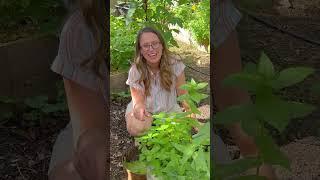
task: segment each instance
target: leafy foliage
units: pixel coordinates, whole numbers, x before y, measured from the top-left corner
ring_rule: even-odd
[[[41,32],[52,33],[56,33],[59,26],[65,13],[65,10],[62,1],[50,0],[46,0],[42,1],[38,0],[0,0],[0,19],[1,29],[15,29],[23,25],[28,24],[34,26]]]
[[[13,111],[12,110],[9,112],[5,112],[1,115],[0,120],[5,122],[13,118],[19,114],[19,112],[22,112],[22,117],[26,120],[30,120],[29,122],[30,124],[34,124],[35,122],[40,120],[44,117],[51,115],[52,116],[57,116],[62,112],[66,112],[67,110],[67,104],[63,87],[63,85],[62,81],[57,83],[57,88],[58,94],[57,99],[53,102],[49,102],[48,96],[42,95],[32,97],[28,97],[21,101],[21,100],[15,98],[5,97],[1,97],[0,100],[0,104],[12,105]],[[17,107],[19,105],[24,109],[22,110],[18,110]]]
[[[145,167],[148,169],[143,172],[149,171],[159,179],[187,179],[210,179],[210,123],[208,122],[203,126],[200,129],[198,133],[192,136],[191,131],[191,127],[200,127],[198,122],[194,119],[190,117],[191,111],[187,112],[179,113],[166,113],[162,112],[153,116],[153,125],[147,133],[140,137],[136,138],[139,144],[140,153],[138,161],[130,162],[126,162],[125,166],[133,172],[141,173],[142,171],[140,167]],[[193,92],[193,95],[185,96],[184,100],[190,100],[186,102],[199,101],[207,97],[202,96],[195,100],[191,98],[198,93],[195,91],[203,88],[208,84],[202,83],[197,84],[195,81],[191,81],[183,87],[189,92]]]
[[[130,62],[133,58],[134,57],[135,45],[135,40],[137,32],[139,28],[139,27],[133,25],[129,26],[125,25],[124,17],[116,17],[112,15],[110,15],[110,39],[111,61],[111,65],[112,71],[121,71],[126,70],[129,68]]]
[[[192,36],[196,41],[198,44],[206,46],[204,47],[208,47],[210,43],[210,1],[208,0],[202,0],[200,1],[192,1],[188,3],[180,5],[175,9],[176,12],[178,17],[182,19],[183,25],[183,27],[187,29],[191,32]]]
[[[111,15],[110,21],[111,33],[110,31],[111,47],[111,66],[113,71],[118,71],[127,70],[130,64],[129,62],[133,59],[135,48],[135,40],[138,30],[146,26],[153,27],[160,31],[169,47],[179,46],[173,37],[173,32],[179,33],[179,30],[174,27],[174,25],[178,25],[180,27],[184,27],[187,17],[190,16],[192,10],[184,11],[178,15],[176,10],[181,6],[187,6],[188,1],[182,0],[175,1],[165,0],[152,0],[148,1],[130,0],[123,4],[122,7],[128,7],[123,14],[118,17]],[[205,0],[203,3],[201,2],[197,4],[198,8],[197,12],[194,18],[199,18],[196,20],[188,19],[189,23],[194,25],[193,30],[199,38],[203,40],[202,36],[209,37],[209,1]],[[205,44],[209,45],[209,41],[207,37]],[[205,10],[205,14],[201,13]],[[199,24],[198,20],[202,22]]]
[[[289,102],[274,94],[283,88],[291,86],[302,81],[314,72],[314,70],[310,68],[304,67],[288,68],[278,72],[275,71],[272,63],[266,54],[262,53],[258,65],[253,64],[249,64],[245,67],[243,72],[231,75],[224,80],[225,85],[243,88],[255,95],[255,101],[252,103],[228,107],[225,111],[218,112],[214,120],[218,124],[228,124],[236,122],[240,122],[243,129],[246,133],[253,137],[259,149],[259,153],[256,159],[244,159],[240,161],[236,161],[228,165],[215,164],[216,179],[222,179],[245,171],[253,166],[259,166],[264,163],[275,165],[279,165],[290,170],[290,163],[286,156],[282,153],[269,135],[264,125],[266,123],[277,129],[280,132],[284,131],[291,119],[304,117],[316,109],[314,106],[297,102]]]

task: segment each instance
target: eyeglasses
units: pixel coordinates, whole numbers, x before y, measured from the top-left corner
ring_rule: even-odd
[[[146,51],[150,49],[150,45],[152,48],[152,49],[156,49],[159,48],[161,43],[159,42],[153,42],[150,44],[145,44],[141,46],[142,49]]]

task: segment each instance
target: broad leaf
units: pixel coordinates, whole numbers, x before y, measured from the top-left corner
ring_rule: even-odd
[[[251,119],[255,117],[255,115],[254,106],[251,104],[246,104],[244,105],[238,105],[229,107],[225,110],[221,112],[218,112],[214,118],[214,123],[221,124],[228,124],[241,121],[243,119]]]
[[[195,89],[199,90],[204,88],[209,84],[207,83],[199,83]]]
[[[205,152],[201,149],[200,150],[194,153],[193,156],[193,161],[195,164],[196,170],[199,171],[209,171],[206,161],[206,156]]]
[[[260,59],[258,66],[258,72],[262,74],[265,77],[269,79],[272,79],[275,75],[275,73],[273,65],[271,61],[265,53],[262,53]]]
[[[279,77],[273,82],[272,87],[275,89],[280,89],[291,86],[300,82],[303,81],[303,80],[314,72],[314,69],[310,68],[302,67],[298,67],[294,68],[288,68],[280,72]]]
[[[258,86],[263,82],[262,77],[261,77],[258,75],[251,74],[247,73],[236,73],[238,74],[233,74],[224,79],[223,84],[229,86],[235,87],[239,87],[246,90],[250,91],[255,92]]]
[[[234,175],[238,175],[242,173],[251,168],[256,167],[262,164],[263,163],[259,160],[255,158],[244,158],[246,159],[241,159],[235,160],[229,163],[225,164],[216,164],[214,169],[214,173],[216,177],[221,177],[217,179],[223,179],[226,177],[230,177]]]
[[[308,115],[314,111],[317,108],[313,106],[308,104],[296,102],[285,102],[287,103],[287,107],[289,111],[289,114],[290,118],[299,118],[304,117]]]
[[[286,107],[286,102],[285,102],[281,100],[277,97],[271,94],[267,93],[261,93],[257,95],[256,100],[256,106],[258,115],[266,122],[268,123],[277,129],[281,132],[285,129],[289,122],[289,111]]]
[[[146,174],[146,172],[147,168],[145,163],[143,162],[137,161],[133,161],[135,162],[125,162],[123,163],[124,167],[130,171],[137,174]]]

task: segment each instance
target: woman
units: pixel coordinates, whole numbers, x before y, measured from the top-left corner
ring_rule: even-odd
[[[139,31],[136,41],[136,50],[134,62],[129,71],[128,79],[126,82],[130,87],[132,101],[128,104],[126,112],[127,131],[133,136],[139,136],[151,127],[152,121],[151,114],[162,112],[179,112],[181,109],[177,102],[177,97],[187,92],[179,88],[185,82],[185,77],[184,70],[185,66],[178,57],[169,52],[164,39],[158,31],[149,27],[145,27]],[[187,108],[184,102],[182,107]]]
[[[219,111],[221,111],[232,105],[241,104],[250,101],[250,97],[248,93],[240,90],[239,89],[223,87],[222,82],[224,78],[231,74],[241,72],[242,68],[241,63],[240,51],[238,43],[237,34],[235,28],[241,18],[241,14],[234,6],[231,0],[217,0],[213,5],[213,16],[212,20],[213,26],[211,34],[214,37],[212,38],[215,49],[213,55],[213,60],[211,74],[212,80],[211,87],[212,91],[211,92]],[[246,156],[248,157],[257,155],[258,150],[252,138],[245,134],[241,128],[240,124],[233,124],[228,128],[232,137],[239,148],[242,156]],[[266,176],[269,179],[276,179],[275,174],[270,165],[263,165],[260,169],[260,175]],[[221,157],[222,151],[216,151],[214,155],[217,159],[215,160],[222,162],[226,162],[230,161],[230,157],[226,156]],[[217,142],[222,143],[219,139]]]
[[[52,70],[62,76],[66,94],[71,121],[67,126],[59,135],[54,145],[48,173],[50,180],[76,179],[89,180],[95,179],[100,180],[105,179],[105,174],[106,170],[105,165],[106,157],[105,155],[107,115],[107,68],[105,60],[105,49],[103,39],[103,27],[105,15],[103,1],[91,0],[71,0],[64,3],[68,5],[69,15],[61,33],[58,54],[51,67]]]

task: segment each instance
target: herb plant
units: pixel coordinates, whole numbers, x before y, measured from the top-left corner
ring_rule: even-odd
[[[229,164],[218,164],[215,162],[213,167],[215,179],[219,180],[236,176],[245,171],[251,168],[257,168],[256,175],[244,176],[240,178],[255,179],[265,179],[259,176],[259,167],[263,164],[278,165],[290,170],[290,163],[288,159],[280,150],[274,142],[265,125],[267,124],[275,128],[281,133],[286,128],[291,119],[301,118],[311,113],[316,108],[311,105],[298,102],[288,101],[281,99],[276,93],[282,89],[293,85],[302,81],[314,72],[313,68],[299,67],[285,69],[279,72],[276,72],[272,63],[266,54],[262,53],[258,65],[252,63],[248,64],[241,73],[231,75],[225,79],[224,84],[230,86],[239,87],[251,93],[255,98],[253,102],[240,105],[232,106],[221,112],[218,112],[214,120],[215,123],[227,125],[231,123],[239,122],[242,128],[248,135],[252,136],[259,150],[258,156],[254,158],[246,158],[235,161]]]
[[[190,113],[199,113],[198,109],[194,107],[202,100],[208,96],[197,91],[207,86],[207,83],[196,83],[194,80],[184,85],[180,88],[188,90],[188,94],[181,96],[178,100],[185,101],[191,105],[190,111],[179,113],[166,113],[162,112],[156,115],[153,115],[153,125],[146,134],[135,139],[139,142],[139,148],[140,152],[138,161],[130,162],[125,162],[126,168],[138,174],[144,174],[149,173],[156,177],[156,179],[172,180],[181,179],[210,179],[210,123],[208,122],[202,126],[197,134],[192,135],[191,131],[192,127],[201,127],[195,119],[190,117]]]

